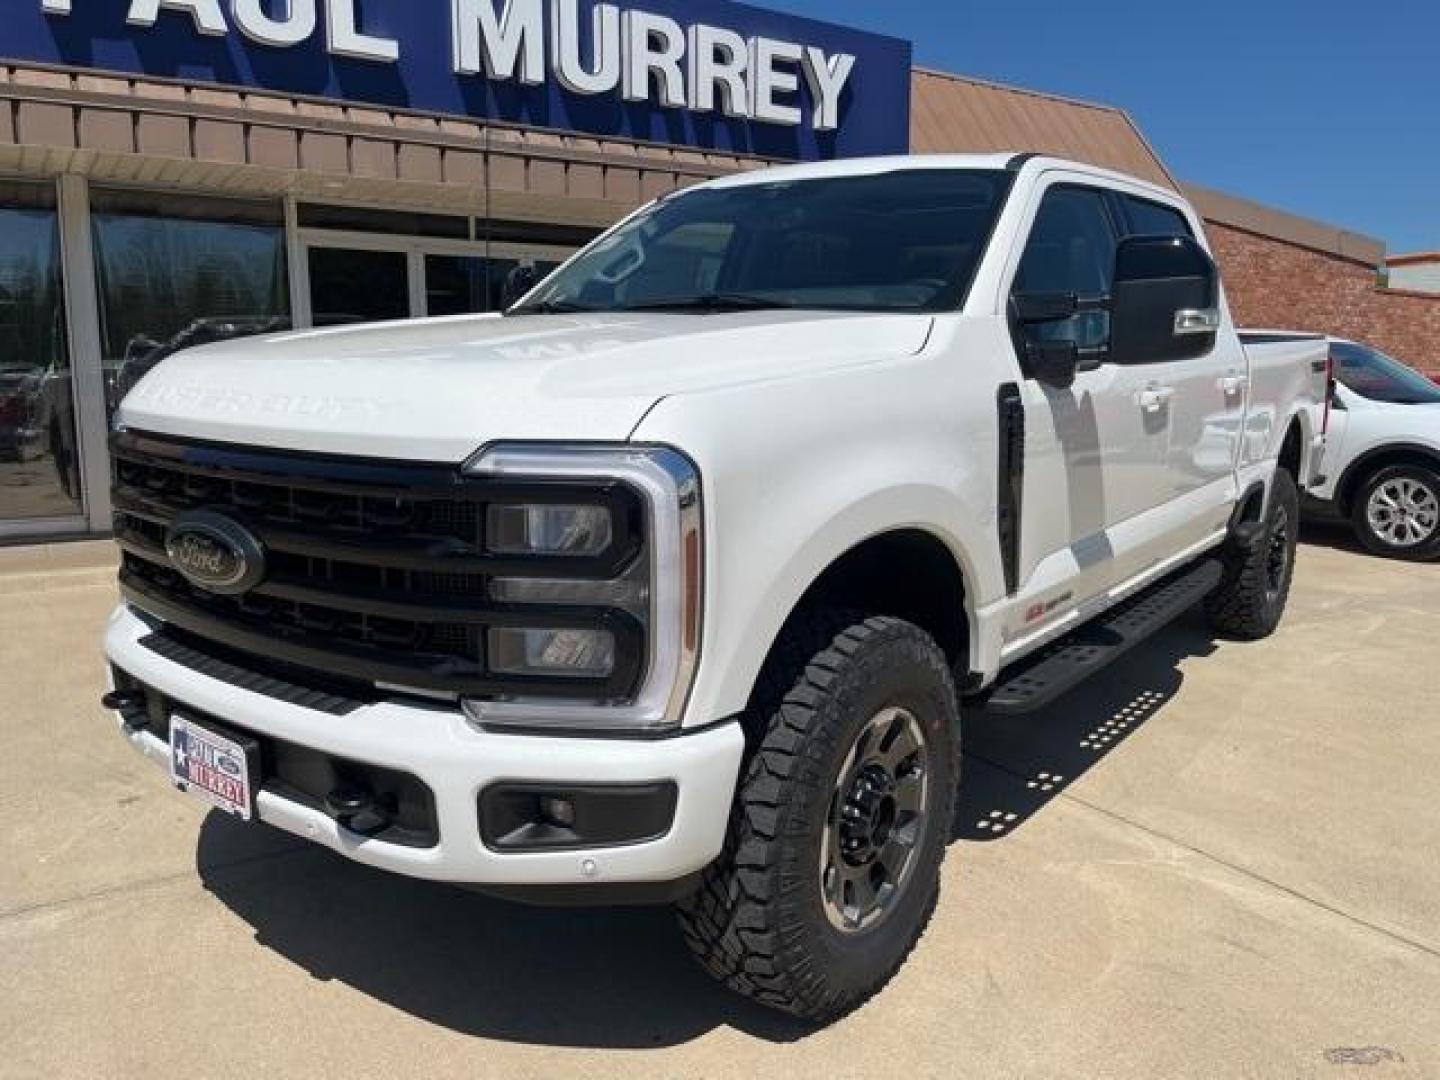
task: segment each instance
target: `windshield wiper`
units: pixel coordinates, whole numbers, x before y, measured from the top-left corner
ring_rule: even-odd
[[[779,298],[741,293],[713,293],[688,297],[666,298],[623,305],[617,310],[628,311],[702,311],[719,312],[792,309],[800,306],[796,302]]]

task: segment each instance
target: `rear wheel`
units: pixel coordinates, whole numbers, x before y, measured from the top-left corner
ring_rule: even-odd
[[[1298,495],[1293,476],[1281,467],[1274,475],[1260,530],[1243,542],[1233,541],[1224,556],[1224,574],[1220,584],[1206,600],[1206,609],[1212,625],[1219,632],[1231,637],[1254,640],[1268,636],[1276,629],[1285,609],[1293,577],[1299,518]]]
[[[919,628],[895,618],[846,619],[820,613],[788,629],[767,675],[779,684],[770,703],[756,707],[757,744],[742,775],[724,853],[704,874],[702,887],[678,908],[681,932],[703,965],[726,985],[765,1004],[813,1021],[828,1021],[854,1009],[886,984],[919,939],[937,902],[939,867],[948,837],[958,771],[958,705],[948,663],[935,642]]]
[[[1380,469],[1361,483],[1352,504],[1352,521],[1359,540],[1372,552],[1389,557],[1418,560],[1431,559],[1440,554],[1440,476],[1420,466],[1400,465]]]

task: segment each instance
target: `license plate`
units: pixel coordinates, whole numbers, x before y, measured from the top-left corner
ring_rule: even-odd
[[[209,729],[179,714],[173,714],[170,723],[170,759],[172,779],[178,787],[245,821],[252,819],[251,765],[255,755],[245,745]]]

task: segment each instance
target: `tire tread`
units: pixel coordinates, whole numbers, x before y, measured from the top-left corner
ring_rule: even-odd
[[[1266,512],[1266,541],[1248,547],[1234,543],[1227,545],[1222,557],[1224,567],[1221,582],[1206,600],[1205,607],[1212,627],[1228,636],[1243,640],[1257,640],[1272,634],[1287,602],[1294,571],[1294,549],[1292,544],[1290,568],[1283,586],[1273,603],[1267,600],[1265,560],[1269,534],[1269,509],[1275,499],[1283,503],[1289,515],[1290,529],[1297,530],[1299,521],[1298,493],[1293,478],[1285,468],[1276,470]]]
[[[805,824],[798,814],[789,814],[793,836],[781,835],[784,802],[795,797],[797,784],[817,797],[825,753],[836,737],[817,719],[853,659],[883,639],[908,639],[950,678],[943,656],[925,633],[901,619],[822,609],[801,613],[791,622],[764,670],[747,720],[755,745],[742,771],[723,853],[703,874],[699,890],[676,907],[681,934],[703,967],[727,987],[780,1010],[814,1021],[829,1020],[862,1004],[885,985],[899,965],[878,972],[864,987],[836,987],[799,940],[804,930],[781,899],[807,884],[796,876],[792,838],[802,838]],[[918,925],[900,961],[912,951],[934,911],[936,890],[931,890]],[[943,799],[943,828],[948,829],[954,801],[954,783]],[[958,740],[950,775],[958,776]]]

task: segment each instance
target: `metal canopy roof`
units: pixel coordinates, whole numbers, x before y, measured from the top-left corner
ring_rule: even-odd
[[[1179,186],[1125,111],[1106,106],[917,67],[912,80],[911,146],[913,152],[1031,151],[1114,169],[1175,190]]]

